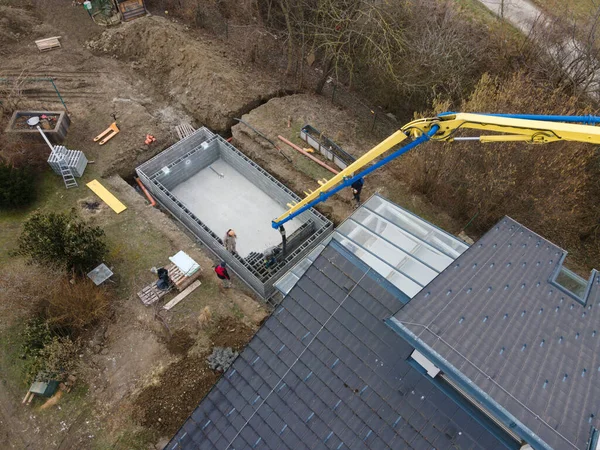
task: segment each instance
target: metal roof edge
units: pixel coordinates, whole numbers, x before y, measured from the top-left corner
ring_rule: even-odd
[[[536,450],[553,450],[551,446],[544,442],[541,438],[522,423],[508,411],[487,394],[457,369],[438,353],[422,341],[410,330],[397,319],[393,316],[385,320],[385,323],[416,349],[422,353],[428,358],[458,385],[487,409],[500,421],[528,443]]]
[[[559,246],[554,243],[548,239],[542,236],[536,232],[532,230],[518,221],[507,215],[505,215],[494,225],[490,228],[490,230],[506,219],[508,219],[524,229],[530,232],[547,243],[557,248],[561,251],[566,255],[568,251]]]
[[[587,443],[586,450],[594,450],[598,448],[600,438],[600,434],[598,430],[592,426],[590,428],[590,435],[589,439]]]
[[[410,297],[394,285],[388,280],[374,270],[368,270],[372,268],[346,248],[336,238],[337,230],[332,234],[332,238],[326,247],[330,246],[352,263],[365,272],[368,272],[368,276],[401,302],[403,306],[409,303]]]

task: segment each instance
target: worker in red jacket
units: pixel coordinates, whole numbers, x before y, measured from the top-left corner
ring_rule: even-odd
[[[218,277],[218,278],[222,280],[224,289],[225,288],[229,288],[231,287],[231,283],[230,276],[227,270],[225,262],[221,262],[219,265],[215,266],[214,270]]]

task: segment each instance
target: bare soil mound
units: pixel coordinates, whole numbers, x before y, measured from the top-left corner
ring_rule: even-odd
[[[207,358],[210,352],[206,352],[197,356],[188,354],[181,359],[169,365],[159,377],[158,382],[143,389],[134,402],[137,419],[142,426],[158,431],[160,435],[172,436],[183,423],[216,382],[220,375],[209,368]],[[221,317],[209,331],[211,342],[211,347],[230,347],[237,351],[241,350],[250,340],[254,333],[253,329],[234,317]],[[194,342],[187,332],[182,330],[174,332],[172,340],[166,345],[171,353],[186,354]]]
[[[181,26],[161,17],[153,16],[134,21],[113,29],[106,30],[99,38],[88,43],[89,47],[98,51],[111,54],[122,60],[131,62],[131,67],[140,71],[158,87],[181,104],[202,124],[217,131],[223,131],[231,127],[234,118],[273,97],[283,94],[279,80],[266,76],[244,64],[234,57],[230,57],[217,45],[208,40],[197,40],[189,36]]]
[[[279,98],[274,98],[243,116],[243,120],[250,124],[278,145],[291,162],[282,156],[274,147],[243,124],[236,125],[231,129],[236,144],[250,157],[302,197],[303,191],[312,191],[317,185],[317,180],[325,178],[329,179],[332,174],[278,140],[277,136],[281,135],[303,148],[308,147],[307,143],[299,139],[299,131],[307,123],[318,129],[352,155],[358,158],[378,142],[378,137],[373,135],[351,112],[333,105],[329,100],[321,96],[310,94],[297,94]],[[346,218],[352,211],[352,196],[348,190],[317,206],[318,210],[336,223]],[[374,191],[389,181],[379,182],[381,171],[372,175],[368,184],[363,192],[364,199],[368,198]],[[321,157],[316,151],[314,156]],[[334,166],[332,162],[327,163]]]
[[[180,355],[185,355],[194,344],[195,342],[194,338],[187,331],[183,330],[176,330],[166,344],[167,348],[171,354]]]
[[[158,384],[149,386],[142,391],[135,402],[138,420],[142,426],[158,431],[160,435],[171,436],[177,431],[201,400],[210,390],[219,376],[209,368],[206,359],[207,354],[197,357],[186,357],[172,364],[162,373]]]
[[[230,347],[234,350],[239,351],[248,343],[254,334],[254,330],[242,322],[230,317],[222,317],[217,322],[214,327],[210,332],[210,336],[213,347]]]
[[[40,24],[40,20],[36,18],[33,14],[28,11],[23,9],[13,8],[6,6],[0,6],[0,54],[4,54],[8,53],[11,44],[15,44],[20,40],[30,35],[35,27]]]

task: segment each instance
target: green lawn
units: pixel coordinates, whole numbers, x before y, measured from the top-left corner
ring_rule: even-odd
[[[23,373],[25,369],[26,360],[21,357],[24,340],[22,333],[24,326],[23,321],[18,321],[0,334],[0,376],[3,381],[7,383],[8,390],[13,391],[22,390],[25,394],[27,386],[24,381]]]

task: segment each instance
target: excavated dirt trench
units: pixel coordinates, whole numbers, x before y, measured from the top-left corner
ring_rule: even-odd
[[[225,51],[220,44],[207,39],[197,40],[191,37],[181,25],[175,24],[163,17],[153,16],[142,20],[124,24],[118,28],[106,30],[99,38],[88,43],[89,47],[96,52],[111,55],[121,60],[129,62],[130,66],[166,96],[182,106],[197,122],[219,133],[227,134],[234,123],[233,118],[245,113],[273,98],[291,94],[283,80],[260,71],[252,65],[246,63],[232,50]]]

